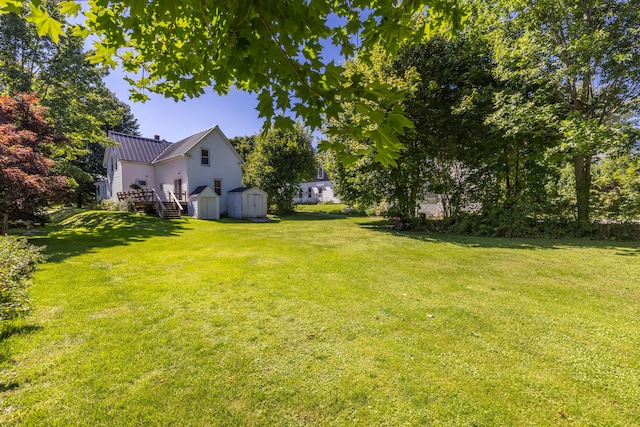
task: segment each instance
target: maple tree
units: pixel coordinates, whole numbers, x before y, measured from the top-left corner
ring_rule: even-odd
[[[49,157],[50,152],[65,139],[56,136],[54,128],[45,121],[45,108],[38,104],[38,98],[32,94],[21,94],[14,96],[0,95],[0,215],[2,219],[1,235],[6,233],[9,218],[34,219],[44,207],[61,194],[66,182],[64,177],[53,174],[51,170],[54,162]]]
[[[358,75],[346,76],[345,68],[324,52],[327,45],[336,45],[342,57],[353,57],[357,49],[359,59],[366,60],[374,47],[379,46],[392,55],[404,41],[425,39],[435,28],[458,29],[468,14],[457,1],[443,0],[418,1],[414,0],[291,0],[287,1],[259,0],[246,1],[180,0],[153,2],[131,0],[105,1],[88,0],[85,7],[74,1],[60,1],[59,10],[66,16],[83,15],[82,24],[75,27],[75,34],[85,37],[92,36],[94,53],[90,61],[113,67],[120,66],[129,76],[133,100],[146,100],[149,92],[156,92],[177,100],[202,95],[209,86],[219,94],[227,94],[232,87],[258,95],[258,112],[266,119],[265,130],[273,123],[279,129],[293,129],[295,116],[312,129],[317,129],[332,118],[336,126],[326,131],[339,133],[346,132],[356,139],[369,139],[375,142],[373,149],[377,162],[393,165],[403,147],[397,136],[412,126],[399,103],[405,94],[381,81],[366,79]],[[0,12],[22,13],[26,20],[35,23],[40,34],[48,34],[56,42],[64,33],[61,23],[48,14],[37,0],[0,0]],[[343,101],[349,99],[369,112],[359,123],[342,123]]]
[[[547,120],[549,127],[558,133],[560,142],[553,151],[565,154],[570,160],[574,171],[575,199],[578,220],[584,225],[590,222],[592,182],[592,164],[597,161],[597,156],[627,143],[634,132],[627,118],[640,113],[640,33],[637,28],[640,17],[640,0],[617,1],[609,0],[544,0],[533,2],[525,0],[505,0],[486,5],[486,10],[480,9],[481,19],[487,19],[501,80],[512,82],[525,82],[539,87],[538,91],[556,91],[556,101],[545,101],[540,108],[552,111],[554,116]],[[532,122],[530,106],[518,97],[504,103],[502,110],[511,110],[500,123],[504,129],[514,129]]]

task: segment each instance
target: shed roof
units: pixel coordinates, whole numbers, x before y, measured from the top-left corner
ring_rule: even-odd
[[[245,187],[240,187],[227,191],[230,193],[241,193],[253,188],[255,188],[252,186],[243,186]]]
[[[199,186],[194,189],[189,195],[190,196],[195,196],[200,194],[207,186],[205,185],[201,186]]]
[[[115,152],[118,159],[127,161],[143,163],[151,163],[157,156],[173,144],[165,140],[159,140],[126,134],[118,132],[110,131],[108,135],[111,139],[119,144],[119,146],[114,147]]]

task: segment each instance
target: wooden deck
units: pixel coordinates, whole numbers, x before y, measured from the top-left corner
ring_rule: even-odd
[[[153,204],[154,201],[153,196],[153,190],[146,190],[135,190],[124,192],[118,192],[117,195],[119,201],[123,201],[128,199],[133,201],[135,203],[149,203]]]
[[[132,201],[134,208],[137,212],[155,213],[164,218],[168,219],[181,217],[182,213],[186,213],[186,207],[187,205],[185,200],[181,200],[179,206],[173,202],[165,201],[161,201],[155,194],[153,190],[142,189],[123,192],[118,192],[117,195],[119,201],[130,200]],[[156,206],[157,202],[161,204],[160,209]],[[186,194],[184,191],[182,195],[186,200]]]

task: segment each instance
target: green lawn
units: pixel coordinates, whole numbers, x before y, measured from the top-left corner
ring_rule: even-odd
[[[299,214],[268,223],[182,219],[173,222],[131,214],[91,211],[70,217],[33,238],[34,244],[47,244],[50,262],[40,268],[30,290],[36,311],[29,319],[4,326],[0,340],[0,425],[66,426],[161,425],[362,425],[539,426],[543,425],[640,426],[640,250],[637,243],[459,238],[417,233],[390,233],[379,220]]]
[[[322,203],[317,204],[299,204],[295,206],[296,212],[313,213],[336,214],[345,214],[345,210],[348,206],[344,204]]]

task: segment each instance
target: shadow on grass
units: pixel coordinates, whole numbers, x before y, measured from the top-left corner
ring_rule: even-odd
[[[3,364],[10,363],[11,359],[10,355],[8,352],[8,347],[1,345],[9,338],[16,335],[25,335],[43,329],[42,326],[25,323],[15,323],[8,321],[0,322],[0,373],[3,369]],[[0,380],[0,393],[6,391],[19,387],[19,384],[13,380],[7,381]]]
[[[637,242],[617,241],[613,245],[611,241],[573,238],[559,239],[535,238],[480,237],[448,234],[435,232],[410,230],[406,231],[396,231],[388,228],[389,221],[383,219],[369,220],[358,222],[363,228],[404,238],[408,238],[428,242],[436,242],[453,244],[467,247],[488,248],[508,248],[513,249],[536,250],[544,249],[548,250],[561,249],[565,247],[577,247],[611,249],[617,250],[616,255],[627,256],[640,256],[640,249]]]
[[[11,337],[15,335],[26,334],[36,331],[41,330],[42,326],[31,324],[16,324],[8,323],[6,324],[0,324],[0,343]]]
[[[46,246],[45,254],[49,256],[48,262],[59,262],[67,258],[92,251],[99,248],[128,245],[132,243],[143,241],[149,238],[159,236],[177,236],[181,231],[186,230],[186,220],[182,219],[172,220],[164,220],[154,216],[121,212],[87,211],[69,217],[58,223],[40,230],[40,234],[31,237],[31,243],[40,246]]]

